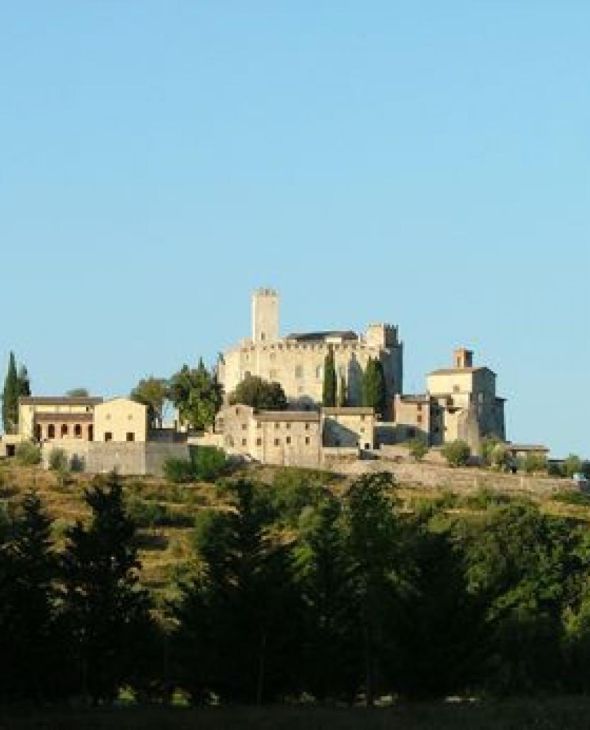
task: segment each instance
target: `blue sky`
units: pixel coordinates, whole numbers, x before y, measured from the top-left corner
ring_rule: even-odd
[[[426,371],[449,364],[453,347],[464,344],[475,348],[477,361],[497,370],[499,391],[508,399],[508,435],[512,440],[548,443],[557,455],[572,451],[590,455],[587,418],[589,410],[590,118],[589,3],[534,0],[442,1],[203,0],[0,0],[0,268],[1,274],[0,363],[11,349],[27,364],[37,393],[58,393],[82,384],[96,393],[125,394],[144,374],[167,374],[202,355],[211,363],[218,352],[249,333],[249,291],[258,286],[274,286],[281,291],[283,331],[336,327],[362,329],[371,321],[398,323],[406,346],[406,390],[422,390]]]

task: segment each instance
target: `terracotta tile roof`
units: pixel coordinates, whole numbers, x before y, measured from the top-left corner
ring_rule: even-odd
[[[292,422],[296,421],[307,422],[319,422],[320,418],[319,412],[315,411],[291,411],[287,410],[281,411],[259,411],[254,414],[254,418],[257,420],[267,422]]]
[[[104,399],[101,397],[78,397],[56,396],[30,396],[19,398],[19,403],[25,405],[48,405],[93,406],[102,403]]]

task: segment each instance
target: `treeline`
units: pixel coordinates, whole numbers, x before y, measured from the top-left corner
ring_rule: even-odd
[[[441,503],[426,504],[410,513],[399,504],[390,474],[360,476],[340,497],[312,476],[296,471],[284,474],[271,486],[244,481],[220,481],[217,487],[226,502],[223,509],[201,511],[194,528],[195,568],[180,583],[177,601],[157,608],[150,594],[139,584],[136,528],[126,509],[122,485],[115,474],[99,480],[85,493],[91,520],[67,528],[64,546],[58,551],[51,539],[51,521],[36,494],[28,494],[15,512],[0,521],[0,700],[48,702],[76,698],[109,703],[126,687],[140,700],[166,701],[179,688],[196,704],[212,702],[262,703],[312,698],[318,701],[371,702],[383,695],[422,698],[461,693],[515,694],[541,692],[587,692],[590,688],[590,537],[586,526],[545,515],[530,503],[497,500],[487,509],[468,515],[450,515]]]

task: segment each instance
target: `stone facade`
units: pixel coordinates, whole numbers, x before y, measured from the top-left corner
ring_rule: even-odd
[[[83,397],[64,397],[38,396],[36,397],[22,397],[19,401],[19,434],[23,439],[40,442],[57,440],[94,441],[94,409],[103,402],[103,398]]]
[[[482,438],[489,436],[495,436],[504,441],[506,437],[504,407],[505,400],[496,395],[496,374],[487,367],[473,367],[473,352],[462,349],[455,352],[455,367],[431,372],[427,378],[427,389],[430,400],[438,406],[439,419],[437,423],[438,431],[431,431],[431,444],[438,445],[460,439],[464,440],[474,449],[478,449]]]
[[[339,385],[343,379],[347,393],[347,406],[360,406],[362,402],[362,375],[369,358],[379,359],[383,365],[389,399],[403,390],[403,346],[399,339],[398,327],[384,324],[370,325],[363,336],[351,331],[326,331],[290,334],[285,337],[279,337],[279,300],[276,292],[266,289],[254,292],[252,304],[252,337],[224,353],[218,365],[218,377],[227,397],[248,374],[281,383],[292,409],[317,407],[321,404],[324,372],[324,362],[329,349],[333,349]]]
[[[146,442],[148,438],[148,427],[147,406],[125,398],[116,398],[104,402],[96,406],[94,412],[94,419],[95,441],[100,442]]]
[[[342,455],[358,457],[363,450],[374,449],[375,417],[372,408],[355,407],[329,408],[318,410],[257,411],[252,407],[238,404],[224,407],[217,416],[214,432],[197,439],[197,445],[214,445],[222,447],[228,453],[267,464],[316,468],[324,462],[326,455]]]

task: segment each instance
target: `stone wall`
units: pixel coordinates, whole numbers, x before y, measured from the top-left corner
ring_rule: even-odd
[[[158,476],[162,474],[164,462],[170,458],[189,459],[189,449],[187,444],[155,443],[76,442],[64,440],[57,442],[43,444],[42,455],[44,467],[48,467],[51,452],[56,448],[61,449],[65,452],[69,460],[82,471],[95,474],[106,473],[115,469],[120,475],[144,475],[148,474]]]

